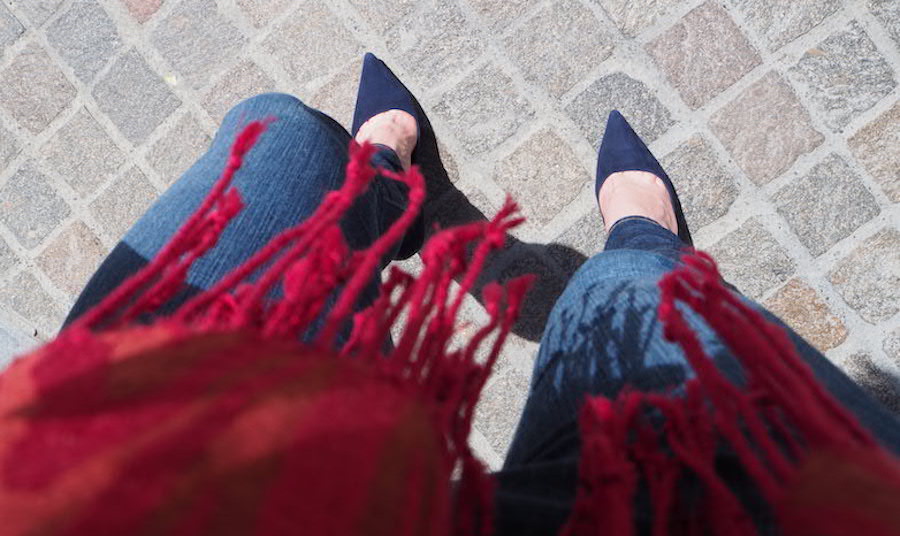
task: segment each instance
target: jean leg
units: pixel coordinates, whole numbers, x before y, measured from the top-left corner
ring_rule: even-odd
[[[664,339],[657,313],[660,297],[658,282],[663,275],[676,267],[677,262],[668,255],[632,249],[614,249],[597,255],[584,264],[572,279],[551,312],[535,364],[530,394],[506,461],[507,468],[552,460],[562,452],[577,448],[577,414],[586,395],[601,395],[612,398],[626,385],[644,391],[677,391],[693,374],[680,347]],[[799,354],[812,368],[818,380],[890,450],[900,453],[900,427],[896,418],[868,395],[821,354],[759,305],[747,300],[749,304],[786,329]],[[738,383],[742,380],[739,364],[707,324],[697,315],[685,309],[686,318],[723,374]]]
[[[170,312],[189,297],[209,287],[242,263],[280,232],[302,221],[313,213],[327,192],[339,188],[344,180],[350,136],[338,123],[289,95],[272,93],[257,96],[241,102],[227,114],[209,149],[137,222],[101,265],[80,295],[66,321],[70,322],[99,302],[109,292],[148,263],[199,205],[221,174],[236,136],[245,125],[254,120],[275,119],[248,154],[233,183],[241,193],[245,207],[226,229],[215,247],[192,266],[187,277],[188,288],[162,308],[162,315]],[[371,244],[402,210],[400,185],[387,181],[375,181],[347,214],[341,225],[350,246],[359,250]],[[380,150],[372,162],[395,171],[401,169],[395,154]]]

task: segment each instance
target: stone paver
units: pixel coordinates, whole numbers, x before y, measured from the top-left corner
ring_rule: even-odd
[[[495,65],[489,64],[476,70],[447,92],[434,106],[435,113],[444,119],[458,138],[465,149],[473,153],[481,153],[491,150],[511,136],[533,115],[533,110],[526,99],[515,89],[510,78]]]
[[[754,299],[759,299],[769,290],[788,279],[795,271],[796,265],[786,250],[776,242],[769,231],[756,219],[750,219],[710,248],[709,252],[717,261],[724,278],[746,295]]]
[[[647,50],[664,73],[669,81],[679,92],[689,107],[698,108],[730,86],[750,70],[761,62],[759,55],[726,11],[716,2],[709,1],[691,11],[675,25],[647,46]]]
[[[159,9],[163,3],[164,0],[121,0],[135,20],[140,23],[147,22]]]
[[[7,226],[21,245],[27,248],[34,248],[49,234],[71,213],[71,209],[49,183],[47,177],[28,164],[10,177],[0,190],[0,221]]]
[[[779,317],[820,351],[825,351],[840,345],[847,337],[848,331],[845,325],[839,317],[835,315],[824,300],[808,282],[798,278],[794,278],[789,281],[764,303],[767,309]]]
[[[39,150],[47,168],[57,174],[82,196],[88,196],[125,162],[126,157],[100,125],[86,109],[82,108]]]
[[[362,48],[342,22],[329,10],[325,2],[318,0],[306,0],[295,4],[292,15],[274,28],[262,45],[270,55],[278,58],[278,62],[296,84],[303,85],[314,79],[328,75],[335,70],[335,66],[342,65],[360,55]]]
[[[836,264],[835,268],[829,275],[829,279],[846,302],[866,321],[873,324],[891,317],[900,309],[900,230],[892,227],[878,232],[864,241],[848,255]]]
[[[218,122],[222,120],[229,109],[241,101],[252,96],[273,91],[275,87],[275,81],[251,60],[244,60],[226,72],[219,81],[208,90],[202,100],[202,104],[211,116]]]
[[[124,173],[122,177],[116,180],[91,203],[89,209],[92,216],[102,224],[110,237],[116,240],[122,237],[129,228],[144,212],[152,203],[158,194],[142,172],[136,167],[132,167]]]
[[[801,1],[787,0],[743,0],[734,4],[745,18],[752,29],[759,35],[763,42],[763,46],[770,51],[774,51],[804,34],[821,23],[826,18],[840,8],[840,0],[805,0]]]
[[[892,0],[867,0],[868,8],[898,45],[900,45],[900,4]]]
[[[647,87],[645,83],[619,71],[605,76],[599,79],[574,98],[565,108],[566,113],[578,126],[587,139],[595,148],[599,148],[601,135],[605,127],[605,122],[609,111],[617,109],[626,116],[629,122],[635,130],[647,143],[651,143],[675,123],[669,111],[659,100],[654,91]]]
[[[171,129],[152,146],[147,155],[147,160],[159,174],[164,183],[171,184],[183,174],[209,146],[211,139],[191,115],[186,113]]]
[[[737,197],[738,189],[733,177],[725,170],[712,150],[709,143],[699,135],[695,135],[680,145],[673,151],[662,158],[661,163],[675,186],[690,229],[697,229],[717,220],[727,212]]]
[[[161,21],[154,31],[151,40],[158,50],[179,74],[183,78],[195,88],[206,84],[210,75],[218,71],[221,66],[241,48],[245,40],[238,29],[219,13],[214,0],[183,0],[170,14]]]
[[[17,2],[16,8],[18,12],[23,14],[34,26],[42,26],[54,13],[57,8],[62,4],[64,0],[28,0],[30,1]],[[134,2],[145,2],[154,0],[128,0]]]
[[[416,3],[416,10],[408,15],[396,18],[392,27],[385,35],[386,44],[402,66],[422,88],[431,87],[449,77],[457,75],[471,66],[483,54],[486,45],[482,36],[473,26],[458,4],[458,0],[426,0]],[[378,1],[373,4],[395,3]]]
[[[8,166],[12,160],[14,158],[18,155],[21,149],[21,145],[12,132],[0,126],[0,172]]]
[[[877,49],[862,27],[854,21],[846,28],[832,35],[807,52],[791,70],[794,79],[807,88],[810,99],[824,116],[825,123],[832,129],[839,129],[846,125],[853,117],[871,107],[895,88],[897,84],[894,71]]]
[[[48,41],[73,70],[76,76],[86,83],[90,83],[94,77],[106,64],[122,44],[115,25],[109,15],[96,0],[77,0],[68,7],[63,14],[52,23],[46,30]]]
[[[498,165],[494,178],[498,185],[512,195],[526,197],[535,201],[522,207],[522,211],[531,224],[541,225],[549,221],[564,207],[572,201],[583,189],[592,184],[591,175],[580,164],[574,153],[557,134],[550,130],[542,130],[533,135]],[[547,181],[552,176],[554,196],[546,196]],[[554,158],[547,158],[551,153]]]
[[[802,155],[812,150],[824,141],[824,136],[813,127],[809,116],[786,81],[775,72],[770,72],[747,88],[712,116],[710,127],[751,181],[758,185],[766,183],[783,173]]]
[[[72,100],[76,95],[76,90],[46,52],[39,45],[32,43],[22,50],[0,74],[0,105],[23,126],[34,134],[43,130]]]
[[[576,0],[561,0],[542,9],[503,39],[505,46],[522,70],[527,81],[543,86],[553,97],[558,97],[567,91],[597,65],[609,56],[613,49],[612,40],[601,24],[591,12]]]
[[[875,199],[847,163],[837,155],[830,154],[807,174],[788,184],[772,198],[777,209],[787,221],[802,243],[816,256],[822,254],[838,241],[844,238],[879,213],[879,208]]]
[[[633,37],[651,25],[674,4],[668,0],[646,0],[639,2],[628,0],[593,0],[599,4],[622,33],[629,37]]]
[[[26,31],[22,24],[8,8],[4,5],[0,3],[0,49],[4,48],[14,43]]]
[[[896,203],[900,202],[900,139],[900,103],[897,103],[870,123],[858,131],[849,141],[850,148],[872,176],[892,202]]]
[[[50,280],[74,299],[79,293],[102,260],[107,252],[100,240],[82,221],[76,221],[67,228],[50,243],[37,259],[37,263]]]
[[[890,374],[885,372],[872,360],[872,356],[865,352],[857,352],[845,359],[840,364],[847,374],[877,400],[894,413],[900,413],[900,387]]]
[[[101,110],[105,113],[131,143],[140,144],[180,105],[180,100],[150,67],[137,50],[131,50],[117,60],[105,77],[98,82],[93,91],[93,96]]]
[[[500,374],[489,385],[475,422],[478,449],[495,468],[501,463],[526,393],[530,366],[551,305],[577,267],[603,248],[606,234],[591,194],[595,155],[609,110],[619,109],[650,144],[676,184],[695,238],[717,258],[727,279],[752,298],[759,299],[891,407],[900,410],[897,382],[889,377],[900,367],[900,87],[900,3],[893,0],[689,0],[6,0],[0,6],[0,361],[56,332],[73,298],[102,256],[207,146],[215,124],[240,100],[267,91],[287,91],[350,126],[362,53],[369,49],[384,59],[416,94],[435,127],[444,169],[429,161],[426,216],[443,227],[493,216],[508,192],[519,202],[529,222],[516,230],[476,286],[532,271],[540,277],[499,363]],[[464,319],[477,325],[486,319],[476,292],[465,300]],[[402,265],[415,271],[422,265],[415,257]]]
[[[247,17],[257,29],[271,22],[285,11],[291,5],[291,0],[237,0],[237,4],[243,11]]]

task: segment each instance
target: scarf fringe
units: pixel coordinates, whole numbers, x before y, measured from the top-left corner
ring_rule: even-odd
[[[572,516],[561,534],[570,535],[606,534],[627,535],[635,534],[635,499],[641,479],[647,487],[652,505],[652,534],[708,534],[753,535],[759,532],[743,503],[716,471],[716,454],[725,448],[736,456],[764,501],[775,508],[774,515],[782,517],[778,508],[808,456],[814,452],[837,452],[851,460],[862,457],[889,458],[873,438],[817,381],[810,367],[800,358],[783,328],[770,322],[724,286],[714,261],[707,253],[695,252],[683,258],[684,264],[660,280],[661,300],[658,312],[667,340],[679,344],[696,375],[686,383],[684,396],[626,391],[615,400],[598,397],[588,399],[580,414],[582,445],[579,492]],[[699,314],[720,337],[743,368],[746,384],[738,387],[721,374],[676,304],[681,304]],[[679,494],[680,479],[691,474],[703,489],[700,503],[687,508]]]
[[[433,409],[436,426],[445,439],[447,474],[456,467],[461,474],[455,524],[459,534],[489,534],[492,526],[493,484],[484,465],[470,451],[468,440],[476,403],[534,277],[529,275],[513,279],[504,286],[494,283],[482,289],[489,320],[463,348],[450,348],[458,312],[491,252],[503,246],[507,232],[522,222],[516,204],[509,199],[494,219],[437,232],[420,253],[424,268],[417,278],[393,266],[381,286],[377,300],[362,311],[354,312],[356,302],[378,268],[381,259],[415,221],[425,199],[425,180],[416,166],[401,174],[369,164],[377,148],[352,141],[344,186],[327,194],[316,212],[305,221],[286,230],[214,286],[185,303],[167,320],[194,333],[241,329],[254,330],[266,338],[294,338],[324,313],[325,321],[311,346],[333,350],[340,329],[352,320],[351,336],[336,352],[341,356],[368,360],[383,377],[414,387]],[[201,205],[147,267],[137,273],[66,330],[62,337],[125,327],[140,316],[157,310],[183,288],[190,265],[215,246],[225,228],[244,206],[231,182],[249,152],[273,119],[249,123],[237,137],[222,175]],[[387,180],[397,180],[409,186],[409,206],[403,215],[365,251],[350,251],[338,224],[355,200],[378,175]],[[405,314],[402,334],[389,349],[385,344],[401,313]],[[276,285],[282,284],[283,298],[274,301],[266,297]],[[481,363],[475,353],[490,338],[494,339]],[[326,306],[337,292],[337,300],[326,313]],[[450,286],[453,281],[460,281],[455,291]],[[474,243],[474,253],[469,257],[468,248]]]

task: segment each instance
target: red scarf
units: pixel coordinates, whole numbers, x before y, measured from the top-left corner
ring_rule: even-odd
[[[133,319],[158,308],[182,288],[189,266],[212,247],[242,204],[230,180],[267,125],[254,121],[238,136],[225,170],[208,197],[154,261],[44,347],[19,359],[0,376],[0,535],[199,534],[429,534],[491,534],[493,480],[467,444],[476,403],[532,279],[528,276],[483,289],[489,322],[461,347],[451,345],[461,300],[474,283],[489,253],[502,246],[507,230],[521,222],[511,201],[494,219],[438,232],[421,252],[424,269],[417,278],[392,268],[372,306],[354,314],[353,306],[381,258],[413,222],[424,198],[424,181],[416,169],[399,174],[369,166],[374,147],[351,145],[346,184],[328,195],[313,217],[278,236],[243,266],[151,327],[134,325]],[[788,535],[900,535],[900,466],[816,381],[783,332],[724,289],[712,259],[699,252],[662,280],[660,315],[668,338],[681,346],[697,374],[681,398],[626,391],[615,400],[587,398],[581,413],[582,450],[578,497],[562,534],[634,534],[634,496],[641,478],[650,486],[655,535],[675,533],[756,534],[746,510],[714,470],[715,449],[725,444],[735,453]],[[366,251],[350,252],[337,222],[377,173],[410,186],[409,210]],[[742,389],[722,378],[674,303],[688,305],[709,323],[744,366],[748,384]],[[704,485],[703,506],[685,520],[676,487],[680,476],[691,473]],[[294,336],[318,318],[337,288],[341,292],[314,344],[300,345]],[[333,352],[337,333],[349,320],[354,325],[349,341]],[[651,406],[667,418],[661,430],[644,419]],[[390,349],[383,344],[397,323],[403,330]],[[282,285],[283,299],[266,299],[274,285]],[[488,342],[487,359],[479,360],[477,350]]]

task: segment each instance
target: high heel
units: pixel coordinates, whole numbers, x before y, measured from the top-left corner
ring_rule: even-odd
[[[651,173],[662,180],[668,191],[676,220],[679,238],[689,246],[694,245],[674,185],[646,145],[634,131],[619,111],[613,110],[609,115],[605,131],[598,154],[598,159],[595,192],[596,198],[604,181],[613,173],[625,171],[643,171]]]
[[[354,138],[362,126],[369,118],[389,110],[396,109],[409,113],[415,119],[417,127],[417,142],[411,156],[412,164],[418,164],[419,148],[422,144],[421,137],[426,130],[422,128],[424,113],[413,95],[387,66],[372,53],[366,53],[364,57],[357,98],[352,124],[351,134]],[[417,219],[407,231],[394,259],[402,260],[410,257],[420,250],[425,238],[425,222],[421,212]]]

